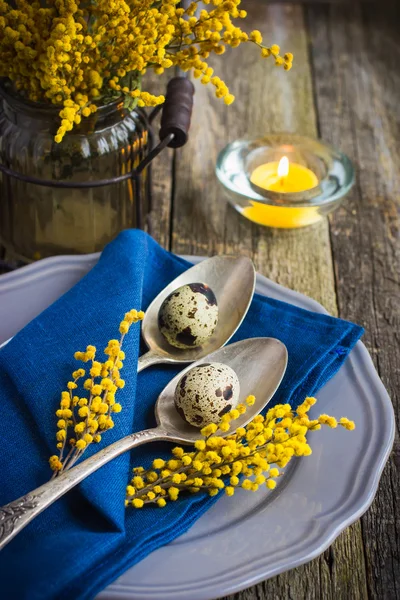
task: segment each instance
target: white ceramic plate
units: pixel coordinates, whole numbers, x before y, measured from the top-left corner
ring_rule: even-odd
[[[394,436],[394,414],[390,399],[380,380],[364,345],[359,341],[340,372],[318,393],[319,402],[313,413],[326,412],[338,417],[345,416],[356,421],[357,429],[352,432],[325,429],[310,434],[313,456],[292,462],[274,493],[263,489],[254,494],[240,490],[233,498],[223,497],[183,536],[155,552],[128,571],[98,596],[100,600],[208,600],[241,590],[260,581],[309,561],[327,548],[341,531],[361,516],[372,502],[382,470],[390,452]],[[80,279],[97,262],[98,254],[78,257],[65,256],[47,259],[0,277],[0,344],[14,334]],[[284,288],[259,275],[256,290],[260,293],[317,312],[326,312],[321,305],[306,297]],[[194,262],[200,259],[186,257]]]

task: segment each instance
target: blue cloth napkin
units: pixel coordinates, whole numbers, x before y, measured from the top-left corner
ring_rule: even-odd
[[[165,251],[142,231],[130,230],[122,233],[104,250],[98,264],[78,284],[21,331],[0,353],[0,505],[10,502],[47,481],[50,476],[48,457],[55,453],[56,411],[61,392],[78,363],[73,359],[74,352],[92,343],[101,351],[110,339],[115,338],[121,316],[131,308],[146,308],[155,296],[173,279],[189,267],[187,262]],[[216,500],[203,495],[182,498],[162,509],[148,508],[138,511],[124,508],[125,489],[133,465],[147,463],[157,456],[166,456],[171,447],[166,444],[150,444],[118,458],[95,473],[39,516],[0,553],[1,597],[16,600],[80,600],[92,598],[128,568],[186,531]],[[277,337],[285,343],[290,354],[287,374],[273,401],[297,404],[307,395],[313,394],[335,374],[362,333],[361,327],[321,314],[314,314],[287,304],[256,295],[247,317],[233,341],[260,336]],[[180,369],[169,366],[158,366],[136,375],[137,357],[142,350],[139,326],[133,326],[125,344],[126,359],[123,374],[127,386],[118,393],[124,410],[115,417],[116,427],[105,434],[101,445],[115,441],[125,435],[154,425],[153,408],[159,392]],[[86,456],[100,447],[93,445]]]

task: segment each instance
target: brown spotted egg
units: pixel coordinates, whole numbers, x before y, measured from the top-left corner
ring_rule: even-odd
[[[165,299],[160,308],[158,315],[158,323],[161,333],[172,346],[182,349],[194,348],[200,346],[212,336],[218,321],[218,307],[216,298],[210,287],[202,283],[191,283],[178,288]]]
[[[210,423],[219,423],[222,416],[236,406],[239,400],[240,386],[236,373],[228,366],[221,363],[206,363],[193,368],[184,375],[178,383],[175,392],[175,405],[182,418],[192,425],[200,428]]]

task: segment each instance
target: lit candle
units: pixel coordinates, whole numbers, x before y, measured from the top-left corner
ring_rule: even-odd
[[[307,167],[297,163],[290,163],[285,155],[279,162],[275,161],[263,164],[254,169],[249,180],[255,185],[266,190],[284,194],[291,193],[304,192],[317,186],[319,182],[315,173]],[[272,227],[285,228],[294,228],[312,224],[320,220],[321,216],[318,211],[317,207],[291,207],[279,205],[269,205],[259,202],[251,201],[251,206],[243,209],[243,215],[256,223]]]
[[[283,193],[291,193],[302,192],[314,188],[319,184],[318,179],[314,172],[308,168],[298,163],[289,163],[289,159],[285,156],[278,162],[271,162],[260,165],[252,172],[250,179],[253,184],[266,190]]]

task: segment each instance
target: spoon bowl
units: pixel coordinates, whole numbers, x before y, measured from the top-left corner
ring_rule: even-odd
[[[223,363],[234,370],[239,380],[240,386],[240,393],[239,402],[244,402],[248,395],[256,396],[255,404],[247,409],[246,413],[242,415],[234,422],[235,428],[244,426],[263,410],[273,396],[279,386],[287,367],[288,355],[286,347],[282,342],[274,338],[253,338],[234,343],[222,348],[189,366],[170,381],[161,393],[157,401],[155,410],[157,423],[160,428],[168,432],[169,438],[181,443],[191,443],[201,438],[200,429],[192,426],[183,419],[176,410],[174,399],[175,390],[180,379],[191,369],[201,365],[213,362]],[[234,432],[230,431],[226,433],[220,432],[218,434],[224,437]]]
[[[256,278],[256,273],[252,262],[248,257],[215,256],[199,263],[186,271],[179,276],[160,292],[147,309],[142,324],[142,336],[150,351],[139,358],[138,372],[155,363],[187,363],[196,361],[202,358],[224,346],[239,328],[250,306],[254,293]],[[158,314],[163,301],[174,291],[181,286],[195,282],[207,284],[214,293],[217,299],[219,314],[218,322],[214,333],[202,346],[188,349],[179,349],[169,344],[160,331],[158,324]]]

